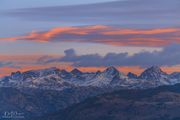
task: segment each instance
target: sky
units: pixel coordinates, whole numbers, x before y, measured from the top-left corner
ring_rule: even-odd
[[[57,67],[61,69],[66,69],[70,70],[74,68],[78,68],[83,71],[91,71],[102,70],[109,66],[114,66],[124,73],[131,71],[139,75],[146,67],[148,67],[155,65],[161,66],[164,71],[170,73],[175,71],[180,72],[180,7],[180,0],[70,0],[72,1],[64,0],[1,0],[0,5],[0,76],[4,76],[16,71],[24,71],[34,69],[41,69],[51,67]]]

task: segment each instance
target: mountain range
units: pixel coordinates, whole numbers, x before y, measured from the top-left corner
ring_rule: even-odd
[[[31,118],[35,118],[48,115],[48,117],[50,113],[54,114],[59,111],[63,111],[70,108],[75,104],[81,104],[85,100],[91,99],[92,97],[99,96],[106,94],[112,94],[114,96],[113,91],[125,91],[129,96],[133,95],[126,91],[151,91],[151,89],[155,89],[167,85],[173,86],[174,85],[180,83],[180,73],[176,72],[169,74],[162,71],[160,67],[154,66],[148,68],[143,72],[139,76],[131,72],[126,75],[119,71],[114,67],[109,67],[103,71],[91,72],[83,72],[77,69],[73,69],[73,70],[69,72],[65,70],[61,70],[55,67],[46,69],[38,70],[32,70],[24,72],[19,71],[11,73],[11,75],[1,78],[0,83],[0,113],[3,113],[5,111],[17,111],[24,114],[24,116],[27,120]],[[140,96],[147,95],[144,93]],[[116,97],[112,97],[112,99],[116,98]],[[81,120],[80,118],[76,120]]]
[[[57,68],[51,68],[40,70],[34,70],[23,72],[15,72],[10,75],[5,77],[0,80],[0,86],[6,87],[10,87],[21,88],[19,87],[34,88],[48,89],[57,90],[62,90],[67,88],[78,87],[83,87],[90,86],[103,88],[104,87],[110,87],[129,88],[127,89],[136,88],[146,88],[155,87],[163,85],[172,85],[180,82],[180,73],[176,72],[172,73],[173,74],[168,74],[162,71],[159,67],[155,66],[151,66],[153,67],[148,68],[138,76],[137,75],[130,72],[126,75],[120,72],[114,67],[109,67],[103,71],[101,73],[100,71],[94,72],[81,72],[81,71],[77,69],[73,69],[73,70],[69,72],[65,70],[61,70]]]

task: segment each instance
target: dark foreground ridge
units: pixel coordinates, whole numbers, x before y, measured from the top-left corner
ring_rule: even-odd
[[[176,84],[178,85],[168,86],[163,86],[156,88],[152,89],[140,90],[123,90],[117,91],[110,93],[101,95],[91,98],[87,99],[84,101],[78,104],[76,104],[64,110],[51,114],[49,114],[45,116],[40,118],[36,118],[35,120],[180,120],[180,84]]]

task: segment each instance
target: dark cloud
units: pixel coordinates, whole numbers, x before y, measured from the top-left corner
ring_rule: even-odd
[[[67,57],[71,57],[76,56],[76,54],[74,50],[75,49],[67,49],[69,50],[65,50],[64,53],[65,53]]]
[[[67,50],[65,52],[65,56],[61,58],[56,59],[52,59],[48,61],[46,61],[46,63],[53,62],[72,62],[73,64],[73,66],[80,67],[90,67],[109,66],[140,66],[145,67],[155,65],[164,66],[168,66],[179,65],[180,63],[180,44],[176,44],[178,45],[172,45],[165,47],[162,51],[146,52],[146,51],[135,54],[133,56],[129,56],[128,53],[118,53],[120,54],[112,53],[108,53],[108,54],[104,56],[100,56],[99,54],[78,55],[77,56],[75,52],[73,49]]]
[[[45,56],[41,56],[37,61],[36,64],[41,64],[47,62],[45,61],[50,61],[50,60],[55,58],[52,57],[47,55],[43,55]]]
[[[56,21],[70,23],[94,24],[112,24],[119,25],[127,27],[137,26],[140,27],[147,27],[172,26],[179,26],[180,14],[179,15],[180,9],[180,1],[178,0],[124,0],[122,1],[118,1],[102,3],[90,4],[82,5],[60,6],[46,7],[21,9],[15,10],[8,12],[8,15],[21,17],[30,20],[35,20],[46,21],[44,20],[52,21]]]

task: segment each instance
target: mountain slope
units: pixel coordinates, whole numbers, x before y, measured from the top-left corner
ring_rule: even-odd
[[[96,95],[101,94],[105,92],[112,91],[109,89],[108,91],[106,90],[101,89],[93,87],[87,87],[69,88],[62,90],[64,91],[51,90],[37,89],[23,88],[19,89],[13,88],[8,87],[10,88],[4,87],[6,88],[1,87],[0,90],[0,113],[2,113],[5,111],[17,111],[23,113],[24,113],[26,119],[34,116],[38,116],[49,113],[55,112],[65,108],[73,104],[78,103],[89,97],[96,96]]]
[[[138,76],[135,74],[130,72],[127,74],[128,78],[133,79],[138,79]]]
[[[96,97],[90,98],[82,102],[57,113],[46,115],[45,117],[34,119],[37,120],[91,120],[179,120],[180,118],[180,84],[172,86],[165,86],[153,89],[139,90],[122,90],[108,94],[101,95]]]

